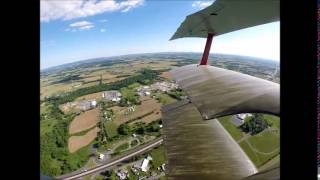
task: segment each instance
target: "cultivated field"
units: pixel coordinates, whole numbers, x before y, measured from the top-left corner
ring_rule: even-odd
[[[117,77],[119,76],[115,74],[111,74],[113,73],[107,69],[106,69],[89,68],[82,71],[78,71],[74,72],[73,71],[67,72],[65,73],[68,74],[79,75],[79,79],[71,81],[72,80],[60,83],[55,83],[53,82],[61,80],[63,76],[56,76],[58,77],[53,76],[49,76],[42,79],[41,79],[40,83],[41,89],[41,96],[42,100],[45,96],[50,96],[56,94],[73,91],[80,88],[88,87],[93,86],[98,84],[100,80],[102,74],[102,83],[108,83],[120,80],[126,78],[124,77]]]
[[[141,119],[143,119],[143,117],[146,117],[153,113],[157,115],[156,113],[160,111],[161,104],[159,103],[155,100],[149,97],[143,97],[141,101],[141,105],[136,106],[136,110],[133,112],[132,112],[127,115],[125,115],[126,109],[121,110],[116,113],[115,122],[116,123],[119,125],[124,123],[130,121]],[[149,118],[151,117],[144,119],[149,122],[151,121],[149,120],[156,120],[154,116],[150,116],[153,118]]]
[[[136,122],[143,122],[147,123],[147,124],[157,120],[161,118],[161,114],[160,109],[158,112],[157,110],[155,111],[151,114],[144,117],[131,123],[132,124]]]
[[[70,154],[71,153],[75,152],[81,148],[86,146],[96,138],[97,135],[97,131],[98,133],[100,129],[97,127],[95,127],[95,128],[87,132],[85,135],[81,136],[71,136],[68,141],[68,146]]]
[[[97,100],[102,99],[102,92],[96,92],[98,93],[94,93],[86,95],[76,98],[76,101],[83,100],[93,100],[93,99]]]
[[[69,134],[72,134],[80,132],[91,128],[95,126],[98,121],[99,110],[97,109],[94,109],[90,110],[80,114],[79,116],[75,117],[75,118],[71,123],[69,129]]]
[[[160,77],[170,80],[172,80],[172,76],[170,72],[163,72],[160,76]]]

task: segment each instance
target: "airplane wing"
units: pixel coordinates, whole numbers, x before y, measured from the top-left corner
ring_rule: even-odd
[[[253,179],[258,176],[252,176],[258,172],[249,159],[239,146],[225,130],[215,118],[228,115],[253,112],[260,112],[279,115],[279,84],[271,82],[251,76],[236,72],[211,66],[200,66],[193,64],[174,69],[170,72],[174,79],[178,84],[188,95],[189,99],[165,106],[162,110],[164,134],[164,146],[165,144],[168,163],[168,179],[214,179],[221,180],[250,178]],[[257,177],[266,176],[269,178],[274,175],[278,176],[279,172],[275,170],[266,174],[260,175]]]
[[[212,33],[216,36],[238,30],[254,26],[272,22],[279,21],[280,7],[280,0],[216,0],[213,4],[202,10],[188,16],[186,18],[182,23],[170,40],[186,37],[202,37],[206,38],[208,33]]]
[[[256,168],[248,159],[248,158],[238,145],[231,138],[220,124],[216,120],[204,121],[196,107],[191,102],[186,101],[166,106],[162,110],[162,115],[164,140],[164,144],[166,148],[167,163],[166,172],[168,179],[183,180],[191,179],[212,180],[221,180],[240,179],[251,175],[257,172]]]
[[[247,113],[253,112],[258,113],[265,113],[280,116],[280,88],[279,84],[258,78],[233,71],[211,66],[200,66],[193,64],[174,69],[171,73],[173,77],[181,88],[187,93],[191,101],[197,108],[201,114],[203,119],[211,119],[232,114]]]

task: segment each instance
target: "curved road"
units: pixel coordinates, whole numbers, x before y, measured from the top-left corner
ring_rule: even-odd
[[[98,166],[85,172],[75,173],[77,174],[72,173],[68,175],[64,175],[59,177],[57,177],[57,179],[66,180],[70,180],[78,178],[97,172],[121,162],[122,161],[126,160],[135,156],[157,146],[162,145],[160,144],[164,141],[163,140],[162,138],[158,139],[156,141],[150,142],[135,149],[133,149],[133,152],[120,158],[115,159],[103,165]]]

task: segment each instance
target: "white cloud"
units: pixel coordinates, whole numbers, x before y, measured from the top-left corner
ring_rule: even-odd
[[[98,20],[98,22],[103,23],[109,21],[106,19],[100,19],[102,20]]]
[[[112,12],[117,11],[126,12],[133,8],[135,8],[143,4],[143,0],[129,0],[118,2],[115,0],[76,0],[72,1],[50,0],[41,0],[40,5],[40,18],[41,22],[48,22],[54,20],[68,20],[82,17],[86,17],[95,15],[100,14],[106,12]]]
[[[78,27],[92,25],[92,23],[87,21],[82,21],[74,23],[73,23],[68,26],[72,27]]]
[[[100,32],[105,32],[107,30],[104,29],[100,29]]]
[[[192,3],[192,7],[199,8],[199,9],[203,9],[211,5],[214,1],[196,1]]]
[[[93,28],[94,26],[94,24],[90,22],[86,21],[80,21],[78,22],[77,22],[70,24],[68,28],[64,30],[67,30],[65,31],[75,32],[79,30],[88,30]]]

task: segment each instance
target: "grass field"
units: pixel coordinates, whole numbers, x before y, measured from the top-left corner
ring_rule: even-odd
[[[152,164],[154,168],[156,168],[160,166],[164,163],[165,163],[166,159],[165,153],[164,146],[160,146],[160,147],[154,149],[150,152],[152,159]]]
[[[131,147],[133,147],[137,145],[138,144],[138,140],[134,139],[136,140],[132,140],[131,143]]]
[[[104,126],[107,133],[107,136],[110,138],[112,138],[118,135],[118,130],[117,132],[118,125],[115,123],[111,121],[109,121],[105,123]]]
[[[68,141],[68,148],[70,153],[71,153],[75,152],[81,148],[86,146],[92,142],[97,136],[97,132],[99,132],[99,128],[97,127],[84,134],[86,135],[80,136],[71,136]]]
[[[279,149],[280,145],[280,138],[278,133],[276,133],[265,131],[266,132],[262,132],[254,136],[251,136],[248,140],[253,147],[258,151],[264,153],[269,153],[275,150],[275,149]]]
[[[165,105],[173,103],[177,101],[177,100],[173,98],[166,94],[158,93],[157,92],[156,97],[159,101],[161,104]]]
[[[219,121],[222,125],[236,141],[237,141],[243,137],[243,134],[241,130],[235,126],[234,126],[230,120],[231,120],[232,116],[227,116],[219,118],[218,119]]]
[[[244,151],[251,160],[256,166],[258,168],[262,166],[267,163],[280,153],[280,136],[279,132],[280,124],[279,118],[274,116],[264,114],[263,117],[268,121],[273,123],[271,129],[267,129],[262,132],[252,136],[249,135],[246,140],[240,138],[244,137],[244,133],[238,128],[230,121],[233,116],[228,116],[220,118],[219,117],[219,121],[223,126],[236,141],[241,140],[239,144]]]
[[[256,167],[259,167],[261,164],[261,162],[258,156],[250,147],[246,141],[243,141],[240,143],[239,144],[243,150],[251,160]]]
[[[279,154],[273,158],[269,161],[263,165],[259,167],[259,171],[265,170],[270,168],[278,166],[280,162],[280,154]]]
[[[246,153],[248,156],[258,168],[265,164],[276,156],[279,155],[280,151],[280,145],[279,140],[280,142],[279,136],[274,134],[270,132],[262,132],[254,136],[248,138],[248,141],[243,141],[239,144]]]
[[[58,123],[58,120],[54,119],[50,119],[46,120],[42,120],[40,124],[40,136],[41,136],[53,130],[54,125]]]
[[[130,143],[126,142],[120,145],[116,148],[115,148],[114,152],[117,153],[121,152],[129,148],[129,144]]]
[[[97,109],[94,109],[87,111],[75,117],[75,118],[71,123],[69,129],[69,134],[72,134],[80,132],[91,128],[95,126],[98,121],[99,110]]]
[[[93,168],[97,165],[96,164],[92,158],[91,158],[86,165],[86,168],[89,169]]]
[[[274,127],[278,129],[280,129],[280,118],[276,116],[264,114],[263,116],[265,120],[266,118],[267,121],[272,123],[272,127]]]

